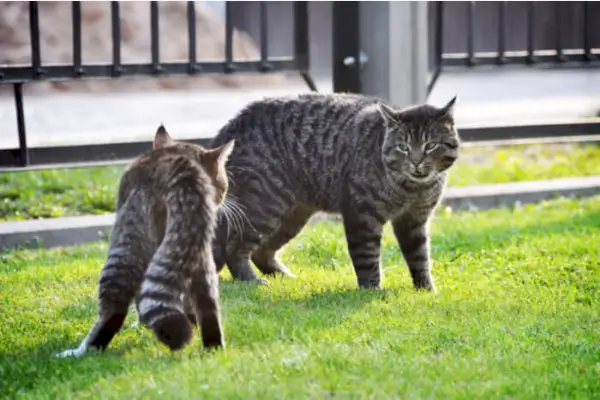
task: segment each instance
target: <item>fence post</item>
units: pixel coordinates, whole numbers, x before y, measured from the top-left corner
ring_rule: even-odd
[[[414,104],[426,102],[427,96],[428,62],[428,33],[427,2],[417,2],[391,1],[389,2],[360,2],[360,49],[366,56],[366,62],[361,69],[361,85],[362,93],[376,96],[386,99],[398,107],[403,107]]]
[[[360,71],[362,67],[360,60],[360,2],[340,1],[334,1],[332,4],[332,36],[333,88],[334,92],[342,92],[361,93],[362,89]]]

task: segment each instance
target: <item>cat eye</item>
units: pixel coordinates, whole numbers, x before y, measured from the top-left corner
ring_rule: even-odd
[[[426,143],[424,147],[425,151],[429,152],[434,150],[438,145],[437,143],[429,142],[430,143]]]
[[[406,144],[402,144],[402,143],[397,146],[398,150],[402,152],[403,153],[408,153],[410,149],[409,148]]]

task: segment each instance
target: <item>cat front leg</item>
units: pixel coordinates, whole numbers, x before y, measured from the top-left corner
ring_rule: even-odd
[[[393,229],[406,262],[411,274],[415,289],[430,291],[435,293],[436,289],[430,271],[431,267],[428,224],[426,215],[419,219],[413,215],[407,215],[394,219],[392,222]]]
[[[360,288],[381,288],[380,250],[380,246],[383,224],[368,208],[354,206],[352,207],[347,207],[342,214],[349,253],[356,273],[358,284]]]

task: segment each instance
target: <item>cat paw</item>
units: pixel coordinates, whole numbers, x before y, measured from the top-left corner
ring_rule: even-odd
[[[265,278],[258,278],[255,280],[255,284],[256,283],[259,285],[269,286],[270,284],[269,280],[268,280]]]
[[[78,348],[65,350],[65,351],[55,354],[55,357],[59,358],[76,357],[80,357],[85,354],[86,350],[86,348],[84,347],[80,347]]]

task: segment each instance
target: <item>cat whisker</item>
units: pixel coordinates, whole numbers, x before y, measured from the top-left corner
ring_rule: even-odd
[[[227,227],[227,239],[229,239],[229,227],[230,225],[237,234],[242,234],[242,225],[240,221],[240,218],[238,214],[239,210],[233,206],[231,202],[227,200],[223,202],[222,207],[225,220]]]

